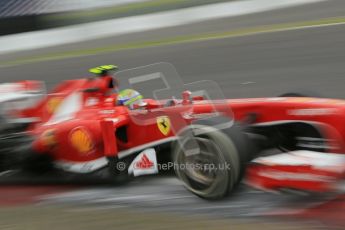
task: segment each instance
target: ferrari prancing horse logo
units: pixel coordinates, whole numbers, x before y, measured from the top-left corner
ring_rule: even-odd
[[[167,136],[169,133],[171,128],[171,124],[170,120],[168,116],[159,116],[161,117],[157,117],[157,124],[158,128],[163,135]]]
[[[47,107],[48,112],[51,114],[55,113],[59,106],[60,106],[63,99],[60,97],[53,97],[48,100],[46,105]]]

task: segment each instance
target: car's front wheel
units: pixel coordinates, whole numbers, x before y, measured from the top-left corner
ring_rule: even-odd
[[[187,189],[201,198],[213,200],[222,198],[228,195],[237,185],[243,173],[243,165],[240,158],[248,154],[247,149],[242,146],[245,142],[238,138],[242,134],[240,129],[235,125],[225,130],[220,130],[212,126],[204,125],[194,125],[182,134],[179,143],[176,143],[173,154],[176,175],[184,184]]]

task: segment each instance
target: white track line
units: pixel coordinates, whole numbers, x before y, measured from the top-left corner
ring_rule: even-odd
[[[0,54],[16,51],[35,49],[95,39],[111,36],[115,36],[175,26],[228,17],[238,16],[248,14],[272,10],[317,2],[325,1],[327,0],[281,0],[277,1],[267,0],[245,0],[214,4],[195,7],[171,11],[131,17],[88,23],[78,25],[39,31],[10,35],[0,37]]]

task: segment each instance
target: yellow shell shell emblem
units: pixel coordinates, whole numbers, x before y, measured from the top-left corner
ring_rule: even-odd
[[[171,128],[171,124],[170,119],[168,116],[159,116],[161,117],[157,117],[157,124],[158,128],[163,135],[167,136],[170,132]]]
[[[49,129],[42,133],[41,138],[42,141],[45,146],[49,147],[53,148],[52,147],[56,146],[57,143],[55,135],[55,130],[51,129]]]
[[[94,145],[91,138],[89,134],[85,129],[81,128],[76,128],[71,132],[70,137],[71,142],[72,146],[80,152],[80,153],[85,154],[90,153],[93,149]]]
[[[52,114],[55,113],[55,112],[60,105],[62,101],[62,98],[58,97],[53,97],[49,99],[47,103],[47,111]]]

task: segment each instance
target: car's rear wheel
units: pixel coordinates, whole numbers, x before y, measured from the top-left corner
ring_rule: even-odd
[[[0,115],[0,121],[1,125],[0,130],[0,172],[9,170],[18,169],[22,169],[25,164],[27,160],[31,155],[32,151],[31,149],[32,137],[25,132],[31,121],[25,121],[25,119],[20,122],[14,122],[10,121],[4,116]]]
[[[288,92],[280,95],[277,97],[308,97],[321,98],[322,96],[320,94],[310,91],[307,90],[303,92],[294,91],[296,92]]]
[[[243,145],[245,140],[237,138],[243,134],[236,124],[224,130],[217,129],[213,126],[196,124],[192,126],[183,133],[182,132],[180,142],[175,145],[173,152],[173,158],[175,165],[175,171],[177,176],[184,184],[187,189],[198,196],[207,199],[213,200],[222,198],[231,193],[238,184],[243,174],[245,166],[241,161],[242,157],[249,154]]]
[[[30,152],[30,148],[31,138],[27,135],[23,133],[10,133],[6,134],[1,132],[0,137],[0,171],[4,171],[14,169],[21,169]]]

